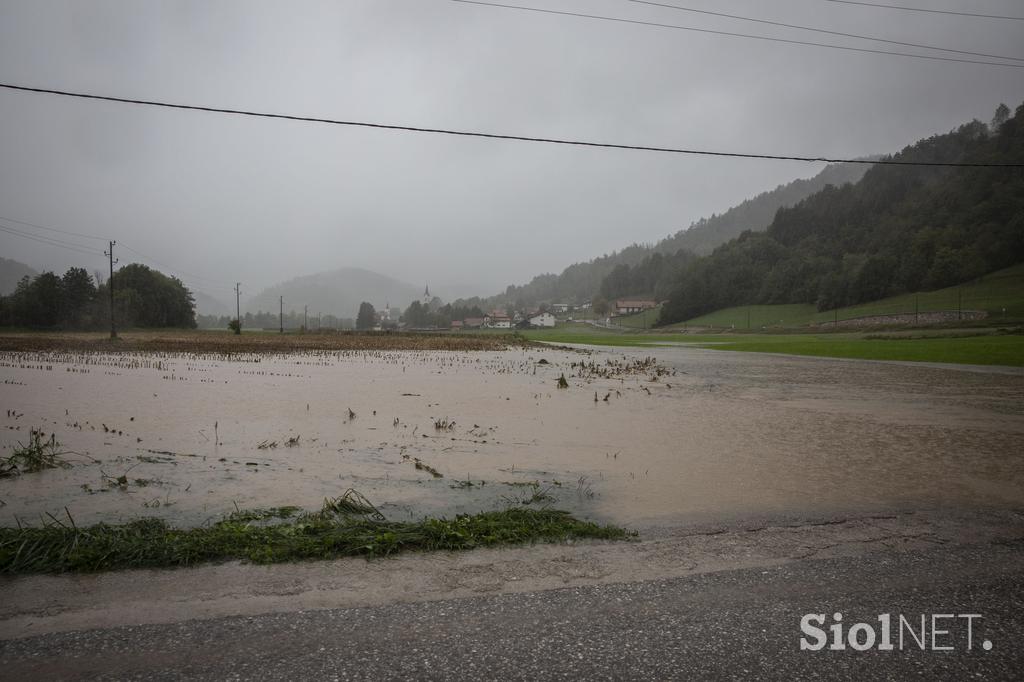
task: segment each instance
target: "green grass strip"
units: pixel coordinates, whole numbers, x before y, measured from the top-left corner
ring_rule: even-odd
[[[897,339],[859,338],[853,339],[847,338],[794,335],[789,337],[762,338],[747,340],[735,337],[723,344],[705,346],[712,349],[753,352],[769,352],[798,355],[858,359],[1010,366],[1024,366],[1024,335],[989,335],[960,338],[946,337]]]
[[[1015,366],[1024,366],[1024,333],[985,333],[956,335],[951,332],[915,330],[914,335],[900,338],[898,334],[842,333],[820,334],[795,333],[785,334],[690,334],[607,332],[577,328],[525,332],[528,339],[559,344],[565,343],[625,347],[639,347],[677,343],[717,350],[775,353],[858,359]]]
[[[177,567],[227,560],[245,560],[261,564],[353,556],[382,557],[405,551],[456,550],[544,541],[551,542],[580,538],[622,539],[630,535],[625,529],[577,520],[567,512],[553,509],[514,509],[411,522],[394,522],[361,517],[313,513],[292,518],[291,508],[264,514],[243,511],[206,527],[180,529],[171,527],[163,520],[150,518],[119,525],[100,524],[79,528],[70,523],[49,523],[41,527],[0,528],[0,573],[91,572],[116,569]],[[268,518],[281,521],[266,524]]]

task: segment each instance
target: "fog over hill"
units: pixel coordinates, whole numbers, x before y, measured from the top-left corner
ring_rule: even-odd
[[[32,277],[38,274],[34,269],[20,262],[13,260],[4,258],[0,258],[0,295],[10,295],[15,289],[19,280],[26,275]]]
[[[488,298],[469,298],[464,300],[486,308],[505,305],[530,304],[546,301],[582,302],[588,300],[599,292],[603,280],[619,265],[635,266],[654,253],[672,256],[682,249],[704,256],[746,230],[762,231],[766,229],[779,209],[792,206],[829,185],[841,186],[859,181],[871,165],[856,163],[838,163],[829,165],[812,177],[797,179],[760,193],[720,213],[696,221],[689,226],[655,243],[634,243],[610,254],[568,266],[559,274],[540,274],[524,285],[507,287],[504,292]]]
[[[301,312],[304,306],[308,306],[310,314],[323,313],[345,318],[356,318],[360,302],[368,301],[379,309],[389,302],[393,307],[406,308],[412,301],[422,298],[425,285],[413,285],[376,272],[354,267],[345,267],[336,270],[317,273],[292,279],[267,288],[243,303],[243,313],[264,311],[277,312],[279,308],[279,297],[284,296],[284,310]]]
[[[235,310],[233,305],[234,301],[229,303],[212,296],[204,292],[190,288],[195,304],[195,308],[197,315],[210,315],[215,316],[230,315],[234,316]]]

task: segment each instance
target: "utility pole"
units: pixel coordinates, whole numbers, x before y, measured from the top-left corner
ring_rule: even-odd
[[[109,257],[109,273],[108,285],[110,296],[110,320],[111,326],[110,339],[117,339],[115,323],[114,308],[114,294],[113,271],[113,265],[117,262],[113,256],[113,251],[116,241],[112,240],[109,243],[109,251],[104,253]]]
[[[236,282],[235,288],[236,294],[236,319],[238,323],[238,326],[236,330],[236,334],[241,334],[241,329],[242,321],[240,315],[240,282]]]
[[[308,305],[304,305],[304,315],[303,332],[308,331]]]
[[[280,332],[282,335],[284,330],[283,327],[283,296],[279,296],[280,308],[279,318],[280,322]]]
[[[834,329],[838,329],[838,308],[837,306],[834,310]]]
[[[917,325],[919,321],[919,295],[915,293],[915,325]]]

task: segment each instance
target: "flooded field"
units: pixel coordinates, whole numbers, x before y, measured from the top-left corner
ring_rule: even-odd
[[[183,525],[201,524],[236,509],[296,505],[311,508],[354,487],[394,520],[499,508],[511,504],[552,505],[592,519],[641,526],[762,516],[954,506],[1024,506],[1024,377],[1023,373],[730,353],[686,348],[574,351],[538,348],[496,351],[405,350],[401,351],[315,350],[227,355],[174,352],[0,351],[0,456],[5,457],[35,429],[60,443],[70,467],[0,478],[0,525],[37,522],[48,513],[65,518],[65,506],[78,524],[158,516]]]

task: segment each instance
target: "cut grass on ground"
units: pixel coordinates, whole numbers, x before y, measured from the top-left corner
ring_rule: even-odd
[[[217,561],[244,560],[262,564],[353,556],[381,557],[405,551],[463,550],[481,547],[586,538],[616,540],[631,535],[622,528],[578,520],[567,512],[550,509],[513,509],[414,522],[392,522],[331,506],[329,500],[322,511],[298,515],[294,507],[239,512],[209,526],[186,529],[172,528],[163,520],[150,518],[119,525],[100,524],[78,528],[69,518],[61,522],[54,518],[42,527],[0,528],[0,573],[90,572],[119,569],[179,567]]]

